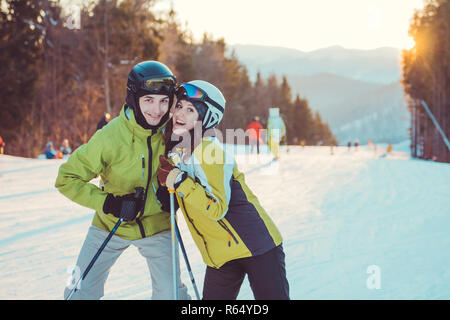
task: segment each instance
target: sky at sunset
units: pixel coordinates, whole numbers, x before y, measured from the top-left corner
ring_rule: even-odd
[[[413,44],[408,32],[410,21],[415,9],[421,9],[424,5],[424,0],[314,0],[229,0],[225,1],[209,0],[159,0],[156,6],[157,10],[168,9],[172,4],[177,14],[177,20],[193,34],[195,40],[201,40],[204,31],[216,38],[224,37],[227,44],[250,44],[285,47],[306,51],[310,51],[328,46],[339,45],[346,48],[369,49],[387,46],[399,48],[410,48]]]

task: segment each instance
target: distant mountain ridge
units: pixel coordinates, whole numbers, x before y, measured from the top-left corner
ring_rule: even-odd
[[[345,144],[349,140],[354,140],[358,139],[360,143],[365,143],[370,139],[375,142],[390,142],[395,143],[408,139],[409,115],[403,99],[403,89],[399,82],[401,77],[400,50],[395,48],[385,47],[369,50],[346,49],[339,46],[334,46],[308,52],[285,48],[248,45],[233,45],[229,49],[247,69],[252,80],[256,79],[257,71],[265,78],[271,75],[276,75],[279,80],[285,74],[291,87],[293,95],[299,94],[303,98],[308,100],[310,108],[314,111],[319,111],[322,117],[329,125],[341,144]]]
[[[230,46],[230,50],[234,51],[239,60],[246,66],[251,77],[254,77],[258,71],[264,76],[272,74],[298,75],[305,76],[321,73],[330,73],[357,80],[386,84],[399,80],[401,70],[399,61],[400,51],[399,49],[388,47],[384,47],[371,50],[347,49],[340,46],[333,46],[308,52],[292,49],[251,45],[242,45],[239,44]]]
[[[350,98],[381,87],[384,85],[380,84],[357,80],[330,73],[319,73],[310,76],[292,75],[287,75],[287,79],[291,87],[295,93],[299,93],[302,97],[306,97],[312,110],[318,110],[324,114],[324,119],[329,118],[326,114],[330,108],[334,106],[339,102],[344,101]]]

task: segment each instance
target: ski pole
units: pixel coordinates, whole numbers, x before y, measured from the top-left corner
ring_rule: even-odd
[[[176,231],[178,239],[184,258],[190,277],[196,296],[198,300],[200,300],[200,296],[199,293],[193,274],[187,255],[181,236],[177,223],[176,225],[175,223]]]
[[[178,292],[178,288],[177,265],[177,253],[178,245],[176,236],[175,225],[176,219],[175,221],[174,199],[174,193],[175,191],[168,188],[168,190],[170,194],[171,220],[171,225],[172,247],[172,258],[173,284],[174,296],[174,300],[178,300],[179,299]]]
[[[116,224],[111,231],[93,258],[84,272],[81,278],[79,279],[78,280],[76,284],[68,296],[66,300],[70,300],[73,295],[77,290],[78,287],[81,282],[85,278],[95,262],[106,245],[109,241],[120,225],[122,223],[123,219],[121,218]]]
[[[94,264],[103,250],[114,234],[120,225],[123,221],[123,218],[120,218],[106,238],[89,264],[82,276],[77,282],[74,287],[73,287],[66,300],[70,300],[73,295],[76,291],[82,280],[84,280],[87,275]],[[135,198],[138,199],[143,193],[143,188],[139,186],[136,190]]]

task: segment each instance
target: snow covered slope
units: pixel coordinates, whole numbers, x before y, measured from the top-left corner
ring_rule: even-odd
[[[280,161],[258,169],[263,164],[271,160],[271,156],[266,154],[257,159],[243,155],[236,155],[241,171],[248,172],[245,179],[278,226],[284,238],[287,273],[292,299],[450,299],[450,165],[410,159],[404,147],[381,159],[382,149],[378,147],[378,153],[364,146],[349,151],[344,147],[336,148],[331,156],[329,147],[289,147],[289,152],[282,148]],[[45,160],[0,156],[0,299],[60,299],[69,276],[66,269],[74,264],[93,216],[91,210],[78,206],[60,194],[54,187],[58,167],[65,160]],[[111,270],[105,289],[105,299],[148,299],[151,295],[151,282],[145,261],[134,247],[130,247],[118,260]],[[205,267],[182,218],[179,214],[179,224],[196,280],[201,292]],[[246,279],[238,299],[253,299],[252,294]],[[182,277],[192,296],[195,296],[182,259]],[[370,270],[377,270],[376,274],[369,274]]]

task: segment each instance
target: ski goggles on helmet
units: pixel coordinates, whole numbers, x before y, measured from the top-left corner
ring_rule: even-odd
[[[146,80],[144,80],[142,89],[153,91],[151,92],[159,92],[164,89],[168,91],[169,91],[170,88],[174,87],[175,83],[174,79],[170,77],[165,77],[161,78],[154,78]]]
[[[204,102],[208,102],[222,112],[224,112],[224,108],[216,102],[209,97],[207,93],[203,90],[193,85],[186,83],[180,85],[178,89],[177,94],[178,99],[187,98],[191,100]]]

